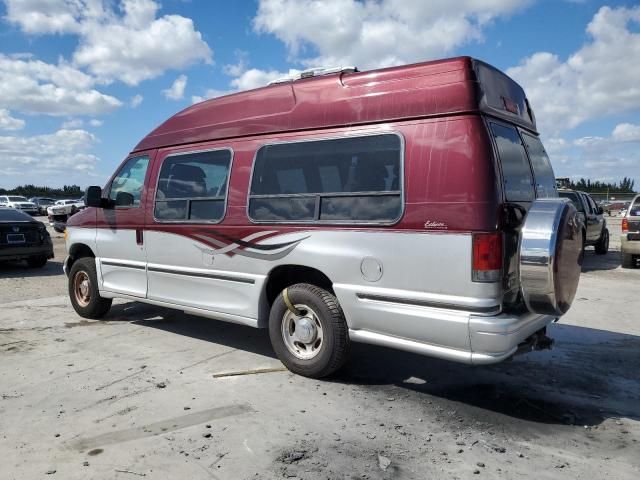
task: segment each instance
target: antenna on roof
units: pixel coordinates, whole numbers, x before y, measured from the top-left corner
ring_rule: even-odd
[[[359,72],[356,66],[340,66],[338,67],[324,67],[308,69],[296,74],[283,77],[274,80],[268,83],[268,85],[290,82],[297,80],[336,73],[350,73]]]

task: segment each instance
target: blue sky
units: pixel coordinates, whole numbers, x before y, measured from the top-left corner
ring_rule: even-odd
[[[538,125],[558,176],[614,180],[630,175],[640,185],[640,7],[632,1],[490,0],[431,1],[411,0],[264,0],[231,2],[199,0],[0,0],[0,188],[30,183],[58,186],[65,184],[102,184],[141,138],[170,115],[201,99],[259,86],[292,70],[320,65],[355,64],[360,70],[458,55],[472,55],[505,70],[525,87],[538,118]]]

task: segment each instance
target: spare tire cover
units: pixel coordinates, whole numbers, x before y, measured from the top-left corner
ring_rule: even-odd
[[[520,282],[524,300],[529,311],[540,314],[559,316],[567,312],[571,305],[576,292],[579,280],[583,255],[582,234],[582,222],[575,207],[567,198],[546,198],[535,200],[526,217],[521,233],[520,256]]]

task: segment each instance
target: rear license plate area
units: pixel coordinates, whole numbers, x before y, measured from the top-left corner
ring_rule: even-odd
[[[640,233],[632,233],[627,235],[627,239],[630,241],[640,241]]]
[[[25,243],[25,238],[24,234],[7,234],[7,243],[12,244],[16,244]]]

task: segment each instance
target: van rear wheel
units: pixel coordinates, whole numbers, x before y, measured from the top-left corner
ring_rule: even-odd
[[[296,284],[284,290],[278,295],[271,308],[269,323],[269,331],[271,342],[277,356],[288,369],[294,373],[311,378],[321,378],[330,375],[342,367],[348,358],[350,347],[348,329],[343,312],[335,296],[322,288],[309,284]]]
[[[91,257],[84,257],[75,261],[72,266],[69,274],[68,289],[71,302],[74,309],[81,317],[92,319],[98,319],[103,317],[110,309],[113,300],[100,297],[98,289],[95,259]]]

